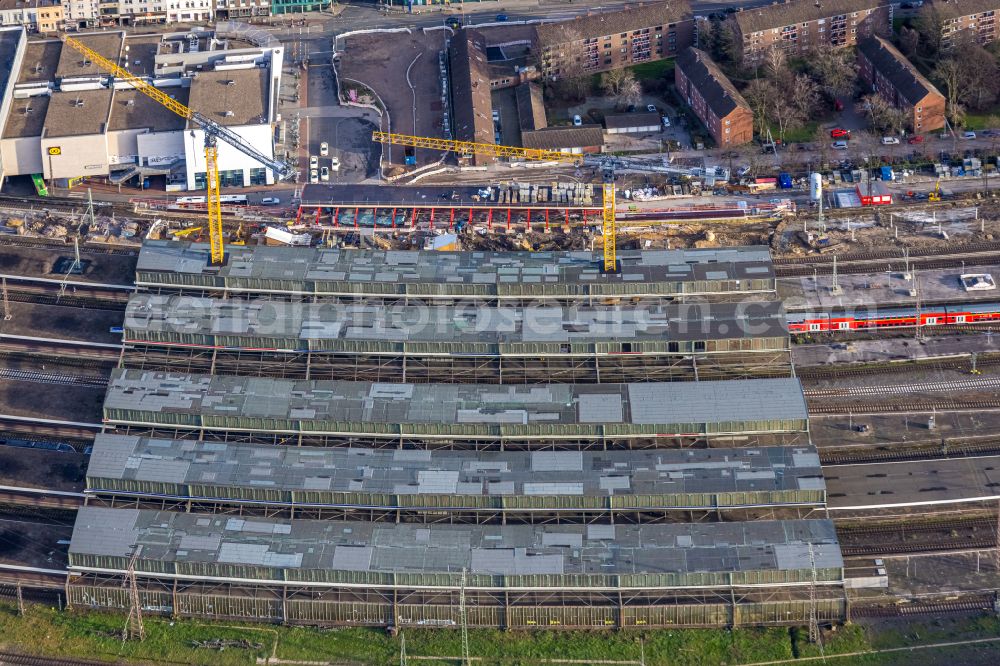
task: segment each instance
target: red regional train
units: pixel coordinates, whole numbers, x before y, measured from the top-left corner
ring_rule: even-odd
[[[913,307],[901,307],[826,313],[790,313],[786,315],[790,333],[802,333],[844,330],[864,330],[900,327],[912,327],[917,325],[917,309]],[[922,307],[920,311],[920,326],[930,326],[953,324],[969,324],[1000,321],[1000,303],[991,302],[987,303],[944,305]]]

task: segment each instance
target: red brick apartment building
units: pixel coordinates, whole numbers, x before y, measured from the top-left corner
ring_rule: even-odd
[[[936,15],[942,21],[942,48],[948,49],[963,33],[981,44],[986,44],[1000,38],[997,27],[997,14],[1000,9],[1000,0],[936,0],[923,9]]]
[[[887,40],[880,37],[871,37],[858,43],[857,55],[860,77],[881,97],[906,113],[909,120],[908,124],[911,131],[918,134],[943,128],[945,123],[945,98],[928,79]]]
[[[675,83],[677,91],[707,128],[718,146],[734,146],[751,142],[753,137],[753,113],[747,102],[724,74],[705,52],[692,47],[687,49],[675,59]]]
[[[591,14],[563,22],[539,25],[536,29],[536,41],[542,74],[549,79],[599,72],[672,57],[693,44],[695,31],[693,15],[688,0],[669,0],[634,6],[623,10]]]
[[[893,9],[887,0],[792,0],[756,8],[744,9],[733,14],[729,20],[733,22],[737,44],[742,43],[742,57],[747,64],[755,64],[771,46],[778,46],[791,55],[802,55],[814,48],[822,46],[847,47],[855,45],[859,39],[878,34],[889,34]]]

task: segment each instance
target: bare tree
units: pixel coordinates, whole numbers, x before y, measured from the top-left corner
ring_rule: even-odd
[[[820,171],[824,169],[828,161],[830,148],[830,137],[826,129],[818,126],[812,139],[815,143],[815,153],[819,161],[816,170]]]
[[[955,49],[955,59],[962,64],[961,70],[962,74],[960,86],[960,99],[971,108],[977,110],[983,110],[991,106],[997,98],[999,91],[997,62],[994,56],[974,41],[970,41],[963,44]]]
[[[910,28],[906,26],[901,26],[899,36],[900,49],[904,55],[911,58],[916,55],[919,47],[920,39],[920,33],[915,29]]]
[[[567,27],[560,33],[554,33],[552,37],[537,42],[535,48],[537,61],[548,60],[550,68],[549,79],[555,83],[549,91],[551,95],[564,101],[583,101],[591,91],[591,76],[581,59],[572,55],[573,51],[569,44],[583,39],[579,31]]]
[[[763,135],[767,127],[768,119],[768,111],[770,100],[776,96],[777,92],[773,84],[765,78],[752,79],[744,91],[744,97],[750,106],[754,116],[754,120],[758,135]]]
[[[926,55],[930,57],[936,56],[941,50],[944,25],[944,18],[939,8],[933,3],[925,3],[921,8],[914,25],[923,38],[923,43],[927,52]]]
[[[809,72],[819,84],[824,92],[832,97],[845,96],[853,92],[857,74],[857,67],[854,59],[849,51],[845,49],[837,49],[827,46],[815,48],[807,60],[807,67]]]
[[[762,61],[764,73],[767,78],[776,82],[783,80],[786,76],[788,70],[786,53],[777,46],[772,46],[765,51]]]
[[[939,81],[945,90],[947,107],[946,112],[949,120],[953,126],[960,126],[965,115],[965,108],[962,102],[966,92],[963,87],[965,77],[964,66],[957,60],[953,58],[946,58],[938,62],[933,71],[933,77]]]
[[[718,30],[717,29],[715,52],[719,59],[727,62],[737,67],[742,66],[742,40],[739,36],[734,16],[722,22]]]
[[[819,87],[813,79],[805,74],[797,74],[793,80],[791,88],[786,95],[798,114],[796,121],[797,125],[801,124],[815,112],[820,98]]]
[[[601,86],[606,95],[615,99],[618,106],[625,106],[638,103],[641,98],[642,90],[640,84],[631,70],[627,69],[618,69],[604,73],[601,77]]]
[[[871,123],[872,131],[886,135],[899,135],[906,125],[908,118],[906,113],[893,105],[877,94],[869,94],[862,98],[858,105],[858,113],[868,116]]]

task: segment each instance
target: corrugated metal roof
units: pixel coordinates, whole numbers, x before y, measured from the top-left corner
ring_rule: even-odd
[[[755,422],[767,419],[806,420],[807,411],[799,379],[789,378],[665,383],[493,385],[418,384],[293,380],[168,373],[119,368],[112,371],[104,410],[129,410],[127,418],[142,421],[143,415],[176,414],[237,418],[265,418],[300,421],[339,422],[342,428],[355,423],[362,432],[365,425],[381,423],[405,428],[407,424],[523,425],[544,426],[602,423],[649,424],[679,424]],[[620,419],[616,408],[611,414],[607,406],[621,403]]]
[[[708,279],[707,272],[725,273],[728,280],[769,279],[775,278],[768,248],[761,246],[696,250],[619,251],[622,272],[607,275],[600,270],[604,259],[599,252],[547,252],[525,253],[380,251],[228,245],[226,266],[210,267],[208,245],[174,241],[145,241],[136,268],[156,284],[156,273],[163,273],[168,284],[171,274],[217,276],[226,281],[254,280],[254,289],[269,291],[307,290],[306,283],[344,283],[345,290],[367,286],[402,285],[428,285],[441,294],[463,294],[484,286],[512,288],[522,285],[540,285],[555,289],[598,289],[604,285],[626,284],[637,287],[646,283],[651,294],[684,283],[686,293],[699,293],[697,283]],[[272,286],[265,281],[284,282]]]
[[[745,449],[651,450],[595,452],[589,451],[519,451],[485,452],[440,450],[424,451],[349,448],[288,447],[151,438],[128,435],[100,434],[96,437],[87,472],[89,491],[103,489],[102,480],[148,481],[225,488],[262,488],[281,491],[325,490],[329,491],[406,495],[442,495],[509,496],[526,494],[529,486],[535,493],[543,483],[546,495],[584,495],[591,496],[816,490],[825,488],[815,447],[766,447]],[[244,494],[228,495],[221,489],[219,497],[231,500]]]
[[[226,347],[234,343],[230,338],[251,338],[279,340],[293,349],[303,349],[313,340],[322,349],[349,349],[351,342],[413,343],[449,343],[451,351],[461,351],[464,346],[503,346],[513,354],[515,347],[540,343],[656,342],[781,337],[788,335],[784,312],[780,301],[757,301],[741,303],[702,303],[671,305],[583,307],[579,306],[437,306],[369,305],[260,299],[216,299],[190,296],[137,293],[130,298],[124,322],[126,340],[188,341],[193,334],[226,339]]]
[[[135,546],[141,546],[136,570],[159,570],[163,563],[227,563],[283,569],[359,571],[394,573],[455,573],[515,575],[522,574],[626,574],[812,570],[812,559],[819,570],[844,566],[832,521],[821,520],[760,521],[732,523],[628,525],[591,527],[582,525],[432,525],[255,518],[251,520],[225,516],[84,507],[79,511],[69,551],[71,569],[82,555],[99,555],[129,558]]]

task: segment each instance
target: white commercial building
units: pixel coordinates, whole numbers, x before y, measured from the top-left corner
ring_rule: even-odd
[[[45,180],[65,184],[78,178],[101,177],[115,183],[152,176],[165,176],[168,190],[189,190],[205,188],[204,138],[200,129],[119,80],[115,81],[78,52],[56,40],[29,42],[12,91],[0,144],[0,162],[3,177],[40,174]],[[263,154],[273,157],[273,131],[283,52],[281,44],[266,34],[239,24],[224,23],[213,31],[199,31],[127,38],[122,31],[84,34],[78,38],[99,54],[127,68],[173,98],[234,131]],[[275,173],[225,143],[219,142],[219,169],[223,187],[275,183]]]

